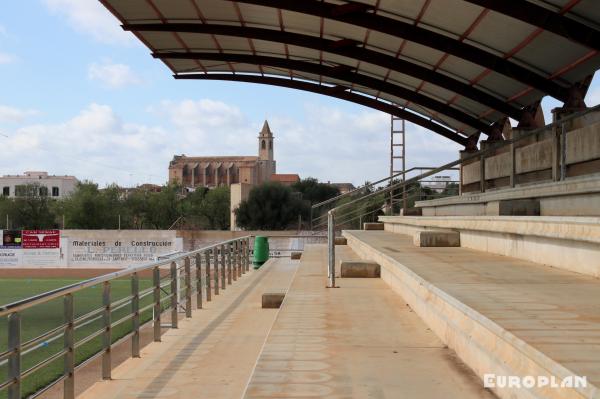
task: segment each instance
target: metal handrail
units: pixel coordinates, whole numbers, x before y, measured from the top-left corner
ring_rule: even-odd
[[[598,105],[579,112],[575,113],[551,123],[543,127],[530,130],[524,133],[518,137],[492,143],[489,147],[464,156],[456,160],[414,177],[388,186],[372,193],[367,194],[361,197],[340,205],[328,211],[327,215],[328,219],[328,274],[330,287],[335,287],[335,215],[339,210],[378,195],[384,194],[394,190],[402,188],[408,185],[451,168],[459,166],[468,161],[478,158],[482,160],[488,155],[494,153],[499,149],[511,145],[549,130],[556,127],[562,127],[562,134],[565,134],[564,125],[570,121],[589,113],[595,112],[600,110],[600,105]],[[565,151],[564,146],[562,146],[561,151]]]
[[[315,231],[318,227],[323,226],[327,223],[326,218],[327,220],[327,214],[325,213],[315,217],[311,217],[311,229]],[[435,168],[427,167],[416,167],[418,168],[413,168],[406,171],[406,174],[412,170],[431,170]],[[424,187],[428,187],[427,185],[423,185],[423,183],[438,183],[433,180],[419,180],[419,183]],[[442,182],[450,184],[451,183],[457,184],[456,183],[460,184],[460,180],[447,180]],[[459,170],[459,168],[450,168],[446,170]],[[311,208],[311,214],[314,214],[313,208]],[[378,193],[383,187],[377,189]],[[367,186],[363,186],[362,188],[367,188]],[[341,196],[335,197],[340,198]]]
[[[231,274],[234,282],[249,270],[251,249],[250,244],[251,236],[245,236],[214,244],[170,258],[143,264],[89,279],[8,304],[0,307],[0,317],[8,315],[8,349],[0,354],[0,364],[8,364],[8,379],[0,382],[0,391],[8,390],[8,399],[21,399],[21,379],[60,359],[64,358],[64,373],[31,397],[35,397],[59,382],[64,381],[64,399],[73,399],[75,371],[84,363],[76,365],[74,354],[76,349],[98,337],[102,338],[102,348],[87,360],[102,356],[102,375],[104,379],[110,378],[112,369],[110,348],[117,343],[112,342],[111,329],[122,324],[132,322],[132,329],[116,342],[131,337],[132,357],[140,357],[139,331],[145,324],[154,323],[154,341],[161,341],[161,313],[166,309],[171,309],[171,323],[168,327],[177,328],[179,308],[183,309],[186,317],[192,317],[192,296],[196,293],[196,308],[202,308],[203,291],[207,301],[211,301],[211,288],[218,295],[220,281],[222,289],[232,283]],[[21,312],[39,304],[63,297],[64,323],[24,342],[21,339]],[[73,294],[84,289],[102,284],[102,307],[93,309],[82,315],[74,317]],[[64,346],[58,351],[46,357],[25,370],[21,369],[22,357],[55,341],[64,337]],[[117,300],[111,301],[111,281],[127,276],[131,276],[131,294]],[[152,287],[143,290],[139,289],[139,273],[147,270],[153,271]],[[75,331],[98,320],[103,327],[75,340]],[[153,318],[141,323],[141,314],[153,308]],[[140,308],[140,299],[154,294],[152,303]],[[126,314],[119,312],[119,319],[112,320],[113,313],[127,307],[132,307]],[[163,266],[168,266],[169,274],[162,277],[160,271]],[[196,273],[191,273],[193,265]],[[169,285],[169,291],[163,290]]]
[[[362,211],[359,209],[355,209],[341,215],[342,217],[346,217],[353,214]],[[313,229],[316,229],[322,226],[326,226],[327,222],[325,220],[324,222],[320,222],[314,226],[313,225]],[[351,218],[343,222],[345,223],[365,215],[372,212],[369,212],[362,214]],[[417,187],[414,187],[410,189],[405,193],[410,193],[416,191]],[[378,194],[381,194],[381,191],[377,191]],[[336,221],[336,224],[341,224],[341,223]],[[404,195],[404,193],[400,193],[400,195]],[[393,196],[390,198],[394,198],[397,196]]]
[[[347,218],[340,221],[336,218],[336,226],[342,226],[357,219],[361,219],[362,217],[370,215],[381,210],[381,207],[373,210],[356,215],[352,215],[360,211],[360,209],[352,210],[349,212],[342,214],[340,218]],[[418,187],[413,188],[405,193],[414,193],[406,198],[411,199],[421,195],[421,193],[416,193],[416,191],[420,191]],[[406,195],[402,192],[397,193],[389,198],[393,199],[402,198]],[[325,223],[320,223],[315,227],[319,227],[325,225]],[[440,197],[443,195],[439,195]]]
[[[437,169],[434,167],[413,167],[407,170],[398,172],[398,173],[379,180],[375,182],[369,182],[369,183],[332,198],[326,200],[316,204],[312,205],[312,208],[315,209],[332,202],[336,201],[345,197],[350,196],[355,193],[374,186],[389,180],[392,180],[398,177],[402,176],[415,170],[428,170]],[[450,170],[459,170],[459,168],[453,168]]]
[[[156,267],[164,266],[168,265],[172,262],[180,261],[187,257],[193,256],[211,249],[246,238],[251,238],[251,235],[229,240],[198,249],[175,257],[143,264],[92,278],[86,280],[49,291],[5,305],[0,306],[0,318],[14,312],[20,312],[37,304],[46,302],[59,297],[76,292],[80,290],[112,280],[132,275],[134,273],[152,269]]]

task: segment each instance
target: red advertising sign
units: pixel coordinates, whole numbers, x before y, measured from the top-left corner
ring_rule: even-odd
[[[60,248],[60,230],[22,230],[22,248],[27,249],[54,248]]]

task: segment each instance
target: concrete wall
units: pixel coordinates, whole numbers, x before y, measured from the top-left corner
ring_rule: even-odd
[[[251,190],[254,185],[243,183],[238,183],[230,185],[230,230],[234,231],[241,230],[237,225],[236,219],[234,211],[238,208],[241,202],[247,199]]]
[[[600,113],[594,113],[575,120],[568,128],[574,128],[566,133],[567,138],[566,147],[567,176],[576,176],[595,173],[600,173],[600,162],[592,162],[600,160]],[[552,171],[555,154],[554,149],[555,143],[552,130],[548,130],[520,142],[516,143],[515,156],[516,184],[548,180],[552,175]],[[496,154],[485,158],[485,176],[489,186],[493,188],[509,185],[507,179],[510,175],[511,162],[509,148],[507,146],[498,150]],[[479,187],[476,183],[480,182],[480,160],[463,165],[462,170],[463,192],[477,191]],[[527,132],[513,131],[516,136]],[[548,173],[539,173],[532,176],[532,172],[541,172],[546,171]],[[505,178],[502,182],[494,182],[494,180]],[[587,161],[588,165],[579,165]]]
[[[543,216],[600,216],[600,174],[574,177],[559,182],[545,182],[498,190],[490,190],[484,193],[464,193],[459,196],[417,202],[416,206],[421,208],[423,216],[483,216],[522,215],[522,213],[503,213],[507,208],[500,205],[512,202],[525,201],[536,202],[536,214]],[[526,213],[530,216],[534,213]]]

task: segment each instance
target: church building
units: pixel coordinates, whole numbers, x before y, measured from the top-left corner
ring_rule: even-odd
[[[169,166],[169,183],[177,182],[187,188],[206,187],[210,188],[238,183],[243,183],[255,185],[271,180],[276,171],[276,163],[274,159],[274,137],[266,120],[258,137],[258,156],[220,156],[190,157],[183,155],[175,155]]]

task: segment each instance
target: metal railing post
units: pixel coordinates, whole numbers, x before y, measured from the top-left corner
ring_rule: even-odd
[[[328,270],[329,284],[329,288],[335,288],[335,223],[335,218],[333,210],[328,211],[328,228],[327,232],[328,244]]]
[[[161,342],[161,295],[160,270],[157,265],[153,270],[153,299],[154,303],[153,322],[153,336],[154,342]]]
[[[238,266],[240,270],[241,274],[245,274],[247,270],[246,271],[245,263],[243,257],[244,253],[243,240],[239,241],[238,242],[236,254],[236,259],[239,266]]]
[[[111,286],[110,281],[103,282],[103,307],[104,305],[103,318],[104,332],[102,336],[103,353],[102,358],[102,378],[106,380],[111,379],[111,371],[112,367],[111,356],[111,317]]]
[[[226,251],[227,255],[227,284],[231,285],[232,283],[232,261],[231,252],[228,250]],[[230,248],[228,244],[227,245],[228,249]]]
[[[192,315],[192,298],[191,275],[191,269],[190,258],[186,257],[184,260],[184,276],[185,286],[186,308],[186,317],[191,319]]]
[[[234,281],[241,277],[240,273],[239,272],[239,264],[237,256],[238,250],[238,246],[237,242],[233,242],[228,244],[229,245],[231,261],[233,271]]]
[[[516,185],[516,147],[514,141],[511,140],[511,143],[509,144],[510,160],[510,174],[509,181],[510,187],[515,187]]]
[[[486,188],[485,168],[485,156],[481,154],[480,159],[480,192],[485,192]]]
[[[220,277],[221,283],[221,290],[225,290],[226,288],[226,265],[225,246],[223,245],[220,246],[221,258],[220,260],[221,264],[221,273]]]
[[[248,236],[245,240],[244,251],[244,258],[246,271],[249,271],[250,269],[250,239]]]
[[[139,277],[137,272],[132,274],[131,279],[132,303],[131,301],[132,309],[132,322],[133,332],[131,341],[131,345],[132,357],[136,358],[140,356],[140,337],[139,333],[140,327],[139,300]]]
[[[196,268],[196,285],[197,293],[196,297],[197,305],[197,309],[202,309],[202,270],[201,271],[202,258],[200,253],[198,253],[195,258]]]
[[[171,302],[171,328],[178,329],[178,284],[177,265],[175,261],[170,264]]]
[[[240,248],[238,243],[239,242],[235,241],[231,243],[231,256],[233,259],[233,263],[235,267],[235,271],[237,274],[238,278],[242,278],[242,262],[240,262],[239,256],[240,252]]]
[[[567,171],[566,156],[567,138],[565,125],[564,121],[561,125],[560,144],[560,180],[563,181],[566,179],[566,172]]]
[[[211,301],[211,267],[210,263],[211,259],[210,260],[211,256],[210,250],[206,250],[204,254],[205,254],[206,268],[205,272],[206,274],[206,298],[207,302]]]
[[[74,384],[74,314],[73,294],[68,294],[63,297],[64,313],[64,321],[66,325],[64,332],[64,348],[65,352],[64,357],[64,375],[65,377],[63,385],[64,390],[63,395],[64,399],[74,399],[75,395]]]
[[[214,264],[214,270],[213,274],[214,282],[214,291],[215,295],[219,295],[219,253],[218,248],[219,247],[215,246],[212,251],[213,252]]]
[[[232,266],[232,269],[233,281],[237,281],[238,275],[237,259],[236,254],[235,245],[231,243],[228,243],[229,257],[230,255],[231,260],[230,262]]]
[[[8,378],[14,382],[8,387],[8,399],[21,399],[21,317],[19,312],[13,312],[8,317],[8,350],[12,351],[8,359]]]

